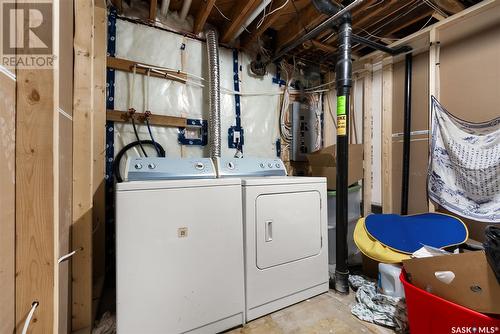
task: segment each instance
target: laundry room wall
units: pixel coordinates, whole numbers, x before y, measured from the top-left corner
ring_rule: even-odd
[[[191,74],[186,84],[154,77],[150,77],[148,105],[151,112],[157,114],[207,120],[209,118],[207,81],[199,78],[208,78],[207,54],[204,42],[167,31],[118,19],[116,23],[116,57],[158,66],[181,70]],[[250,72],[250,56],[240,51],[238,57],[241,100],[241,121],[244,132],[244,141],[243,152],[246,157],[276,157],[276,141],[279,137],[278,125],[281,88],[272,82],[273,72],[268,73],[263,77],[255,77]],[[233,49],[219,47],[220,59],[222,156],[232,156],[237,150],[228,148],[228,128],[235,124],[235,102],[233,76]],[[129,94],[134,74],[116,71],[114,106],[116,110],[126,110],[133,106],[138,112],[144,112],[146,101],[144,89],[147,76],[136,75],[133,95]],[[152,130],[154,138],[166,149],[166,155],[170,157],[194,157],[209,156],[209,146],[181,146],[178,142],[178,128],[153,126]],[[131,124],[115,123],[115,155],[124,145],[136,140]],[[138,125],[140,139],[150,139],[146,126]],[[138,155],[138,151],[129,150],[129,154]],[[273,66],[268,66],[268,70],[274,71]]]

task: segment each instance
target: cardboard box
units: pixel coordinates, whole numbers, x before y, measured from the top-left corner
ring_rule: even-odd
[[[497,281],[493,271],[487,262],[486,256],[484,251],[476,251],[459,254],[448,255],[417,259],[403,260],[403,264],[408,276],[408,280],[416,286],[440,297],[473,310],[484,313],[500,314],[500,286]],[[436,278],[436,272],[442,272],[445,271],[451,271],[455,276],[451,282],[446,283]]]
[[[327,178],[327,188],[330,190],[336,190],[336,145],[332,145],[307,155],[309,162],[312,176],[319,176]],[[363,144],[349,144],[348,179],[348,185],[353,184],[363,178]]]

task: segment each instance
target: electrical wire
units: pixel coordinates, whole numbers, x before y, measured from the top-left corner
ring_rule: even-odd
[[[265,18],[278,11],[285,7],[289,2],[291,0],[285,0],[285,2],[280,6],[276,8],[270,12],[266,14],[264,12],[264,14],[260,20],[258,22],[256,26],[257,30],[262,25],[265,19]]]
[[[427,5],[433,9],[439,14],[446,18],[448,17],[448,14],[444,12],[441,8],[430,1],[428,0],[424,0],[424,1]]]
[[[290,94],[290,87],[296,67],[295,58],[294,59],[293,67],[284,60],[281,60],[280,67],[285,74],[286,78],[286,83],[281,106],[279,118],[280,118],[280,134],[284,142],[288,144],[291,142],[293,134],[292,133],[291,124],[287,120],[287,116],[289,116]]]
[[[393,38],[378,36],[371,33],[367,30],[361,27],[359,27],[359,29],[365,32],[368,36],[373,37],[379,39],[385,39],[393,41],[397,41],[401,39],[397,38]]]
[[[225,15],[224,14],[219,8],[218,6],[214,4],[214,6],[216,9],[220,14],[223,18],[229,21],[233,21]]]
[[[366,9],[369,9],[377,6],[383,3],[385,1],[383,0],[379,0],[381,1],[377,1],[375,4],[369,5],[371,6],[366,7]]]
[[[423,30],[430,22],[432,20],[433,16],[431,15],[424,25],[417,31],[419,31]]]
[[[39,305],[39,303],[38,301],[34,301],[31,306],[31,308],[25,320],[22,331],[22,334],[26,334],[28,332],[29,326],[33,317],[34,313],[36,309]]]

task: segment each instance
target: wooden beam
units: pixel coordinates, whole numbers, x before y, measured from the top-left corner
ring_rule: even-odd
[[[93,105],[94,101],[93,72],[93,54],[94,0],[74,0],[75,23],[74,42],[74,102],[73,125],[73,212],[72,235],[72,249],[83,249],[72,258],[72,331],[86,329],[90,330],[92,323],[92,238],[93,168],[93,145],[92,140],[94,128],[93,124],[94,114]]]
[[[366,216],[371,213],[372,197],[372,156],[373,152],[372,145],[372,129],[373,125],[372,114],[372,107],[373,103],[372,94],[372,65],[367,65],[363,80],[363,133],[364,155],[363,164],[364,168],[363,185],[363,215]]]
[[[241,46],[246,49],[250,48],[251,45],[269,28],[276,22],[281,15],[282,11],[286,11],[290,8],[294,8],[291,0],[282,10],[276,11],[272,14],[266,17],[262,23],[258,28],[255,22],[250,25],[247,29],[252,33],[246,33],[241,39]],[[273,2],[269,11],[270,12],[282,5],[282,3],[278,3],[278,1]]]
[[[124,71],[132,73],[135,65],[141,64],[146,66],[157,67],[157,66],[141,63],[119,58],[108,56],[107,59],[107,67],[112,68],[116,70]],[[162,69],[162,72],[166,72],[167,76],[161,74],[153,71],[150,74],[151,77],[155,77],[162,78],[179,82],[186,83],[187,79],[187,74],[183,72],[178,70],[168,69]],[[146,75],[147,73],[147,68],[137,67],[136,72],[137,74]]]
[[[57,283],[55,267],[56,249],[57,241],[55,237],[59,220],[56,212],[58,195],[56,187],[58,175],[57,160],[57,115],[54,100],[54,69],[24,68],[17,67],[16,134],[15,160],[16,238],[16,259],[15,266],[16,274],[15,285],[16,333],[20,333],[27,315],[35,301],[39,303],[32,318],[29,329],[29,333],[53,333],[55,328],[55,298],[57,294],[54,289]],[[37,10],[36,3],[26,3],[27,8]],[[28,49],[26,53],[32,54],[33,49]],[[53,5],[53,1],[48,2]]]
[[[431,97],[433,96],[440,100],[440,46],[439,31],[436,29],[431,29],[429,39],[430,39],[429,58],[429,95],[428,99],[429,103],[428,111],[429,115],[429,123],[428,127],[429,131],[428,141],[429,151],[429,158],[430,160],[431,148],[431,143],[432,135],[431,137],[432,123],[432,106]],[[429,198],[428,203],[428,208],[429,212],[436,212],[436,207],[433,202]]]
[[[278,31],[277,40],[277,45],[276,49],[279,50],[311,29],[319,24],[323,21],[329,17],[324,14],[319,13],[314,5],[310,4],[297,15],[297,17],[293,17],[285,26],[284,28]]]
[[[16,148],[15,144],[16,103],[16,80],[13,74],[8,76],[0,72],[0,94],[3,98],[0,101],[0,119],[2,119],[2,131],[6,134],[2,137],[3,153],[4,161],[0,166],[0,187],[1,191],[0,210],[0,280],[2,287],[0,290],[0,333],[14,333],[15,323],[15,203],[15,152]]]
[[[150,0],[149,11],[149,20],[153,22],[157,21],[156,20],[157,10],[157,1],[159,0]]]
[[[93,146],[93,164],[92,168],[93,178],[92,182],[93,200],[92,220],[93,232],[93,289],[92,320],[95,320],[97,309],[95,306],[98,302],[101,296],[94,293],[100,293],[101,289],[95,289],[96,282],[100,282],[104,280],[105,270],[105,259],[106,255],[105,246],[105,173],[106,145],[105,140],[106,128],[106,62],[107,40],[107,17],[105,0],[95,0],[94,15],[94,33],[93,56],[93,111],[93,134],[92,138]],[[156,3],[156,0],[151,1]]]
[[[187,119],[183,117],[170,116],[154,114],[150,114],[149,123],[152,125],[170,127],[187,127]],[[121,122],[130,122],[130,118],[128,112],[124,111],[112,110],[108,109],[106,113],[106,118],[108,121]],[[134,119],[138,122],[144,122],[144,113],[134,113]]]
[[[324,43],[321,42],[317,40],[310,40],[312,41],[308,41],[305,43],[307,46],[316,48],[327,53],[335,53],[337,50],[337,48],[331,45]]]
[[[441,21],[447,18],[447,17],[444,16],[436,11],[435,10],[432,14],[432,18],[433,17],[439,21]]]
[[[465,9],[465,7],[460,1],[456,0],[431,0],[434,4],[443,9],[450,14],[455,14]]]
[[[227,43],[231,42],[234,38],[236,34],[241,27],[245,21],[259,5],[261,2],[261,0],[248,0],[242,1],[235,2],[235,6],[234,4],[231,16],[231,20],[225,27],[222,32],[221,43]]]
[[[57,56],[57,66],[55,70],[55,79],[54,94],[55,104],[58,108],[58,123],[57,141],[58,147],[57,162],[59,171],[57,181],[58,208],[56,212],[58,216],[58,230],[55,235],[57,239],[56,252],[58,258],[71,252],[72,201],[72,176],[73,128],[72,116],[73,112],[73,36],[74,16],[66,13],[73,13],[73,1],[54,1],[54,6],[58,6],[57,10],[59,17],[54,19],[54,45],[58,45],[59,49]],[[55,288],[58,295],[55,299],[55,314],[58,318],[54,332],[61,333],[69,333],[71,324],[71,261],[66,261],[56,265],[55,271],[58,277]]]
[[[430,16],[431,16],[434,11],[430,8],[425,5],[421,6],[413,11],[397,20],[385,27],[381,32],[382,36],[390,35],[397,32]]]
[[[392,116],[393,94],[393,73],[392,58],[386,58],[383,63],[384,63],[382,76],[382,201],[383,213],[392,213]]]
[[[372,31],[376,31],[379,29],[378,26],[383,27],[380,31],[375,33],[377,35],[381,37],[389,36],[395,33],[432,15],[433,10],[424,3],[419,3],[417,8],[405,15],[389,24],[390,25],[382,26],[385,24],[382,20],[381,24],[372,28]],[[353,51],[358,51],[364,48],[364,45],[359,45],[353,48]]]
[[[194,34],[197,34],[201,32],[206,22],[215,3],[215,0],[205,0],[202,4],[196,16],[193,30]]]
[[[373,9],[367,9],[365,14],[360,13],[360,17],[353,18],[353,29],[355,28],[364,27],[365,24],[373,22],[378,22],[374,20],[379,20],[381,19],[393,11],[397,9],[397,7],[401,7],[401,4],[405,4],[400,0],[388,0],[390,1],[385,1],[380,5]]]

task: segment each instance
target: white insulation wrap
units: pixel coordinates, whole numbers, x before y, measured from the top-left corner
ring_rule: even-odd
[[[208,79],[207,53],[205,43],[197,40],[187,38],[177,34],[154,28],[117,19],[116,26],[116,57],[158,66],[181,70],[194,75]],[[249,71],[251,58],[240,52],[239,57],[240,69],[239,73],[241,97],[241,123],[244,130],[244,139],[243,154],[248,157],[276,157],[275,141],[279,138],[278,125],[278,113],[281,89],[277,85],[272,83],[272,73],[260,78],[252,77]],[[152,77],[149,80],[149,108],[152,113],[166,115],[209,120],[208,81],[191,77],[187,80],[194,82],[185,84],[164,79]],[[233,157],[237,150],[228,148],[228,127],[235,125],[235,100],[232,92],[234,88],[233,77],[233,57],[232,50],[220,47],[219,51],[220,61],[221,107],[222,156]],[[136,74],[133,105],[129,105],[129,91],[133,74],[116,71],[115,98],[115,109],[124,111],[132,107],[138,112],[144,112],[145,98],[144,89],[147,76]],[[178,128],[152,126],[154,139],[165,148],[168,157],[209,157],[209,146],[183,146],[178,143]],[[131,124],[115,122],[115,154],[125,145],[136,140]],[[146,126],[140,124],[137,129],[142,140],[150,139]],[[148,154],[155,155],[153,147],[146,147]],[[138,150],[131,149],[128,154],[138,155]],[[246,93],[262,93],[263,95],[247,96]],[[185,48],[181,50],[183,43]]]

